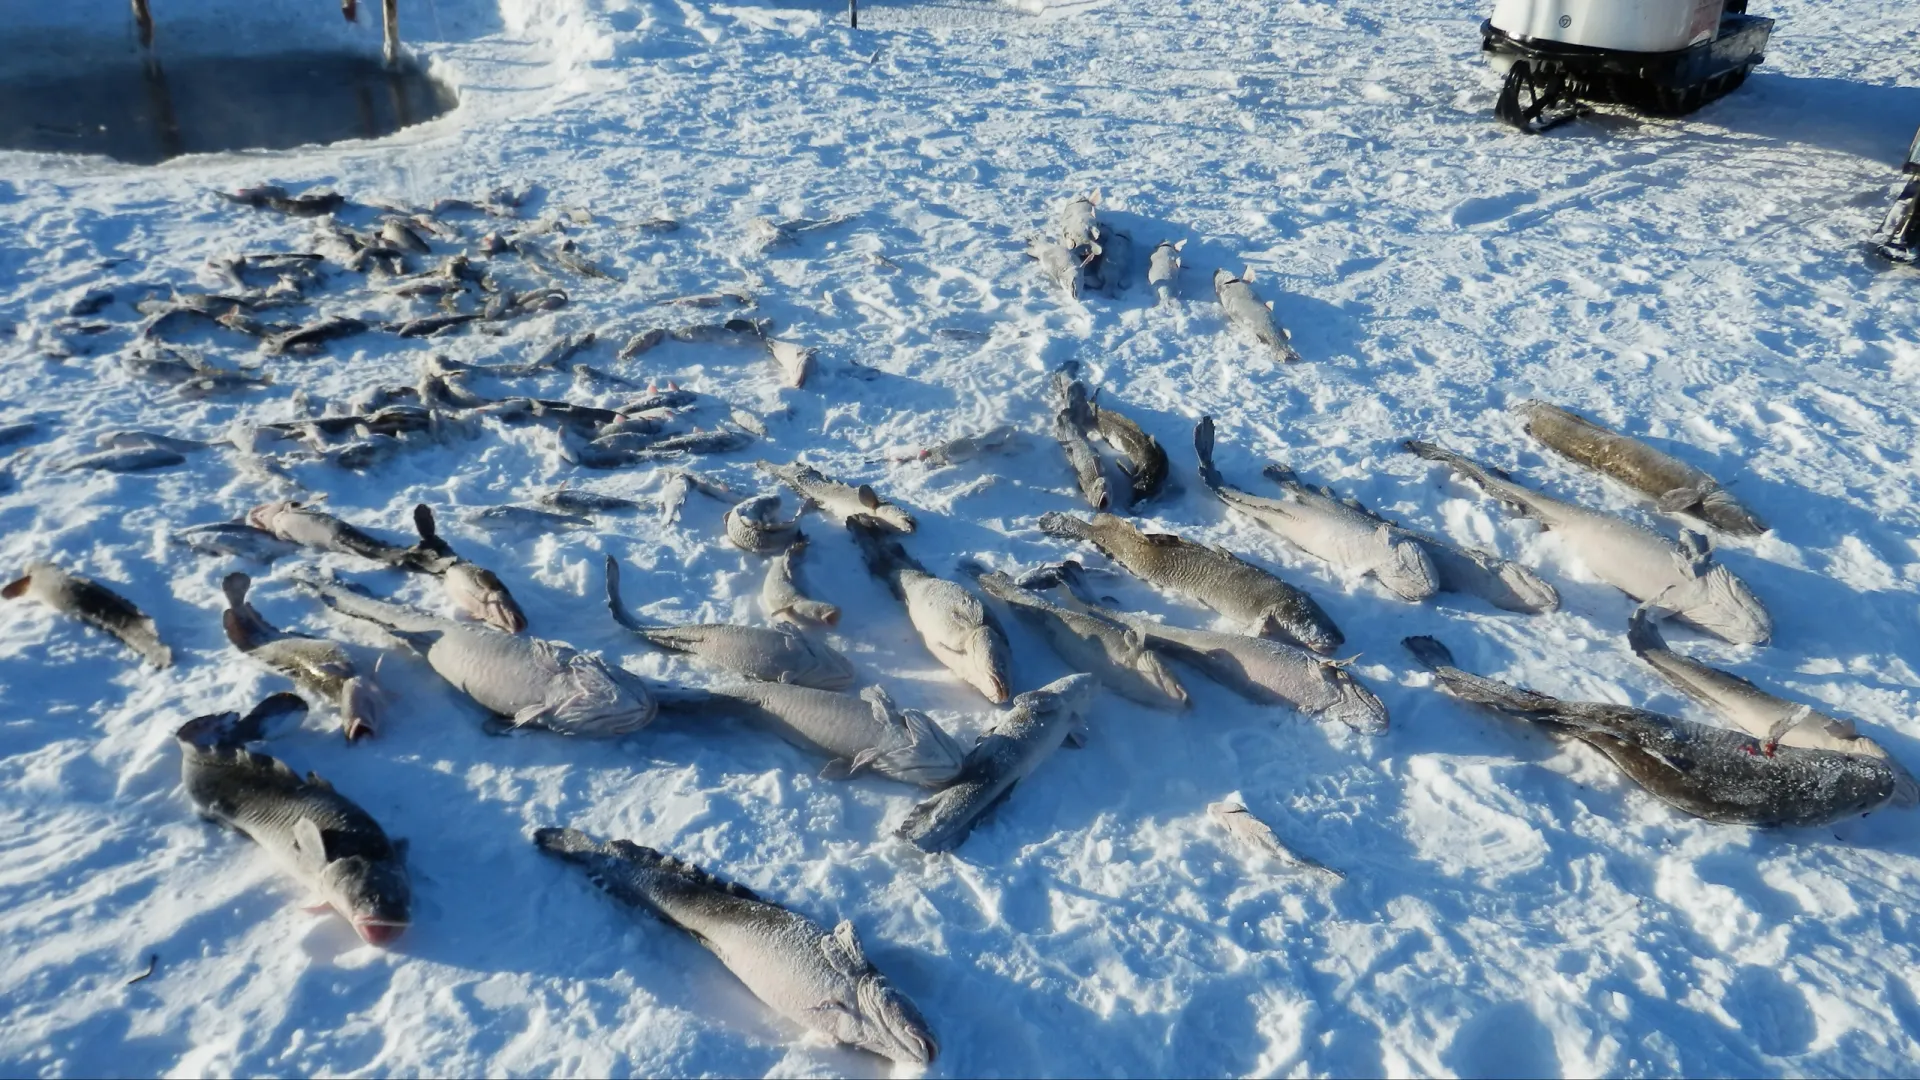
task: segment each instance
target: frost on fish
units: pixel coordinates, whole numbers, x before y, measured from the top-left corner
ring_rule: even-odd
[[[625,840],[604,843],[574,829],[543,828],[534,832],[534,843],[549,854],[582,867],[593,882],[618,901],[647,911],[684,930],[710,951],[765,1004],[789,1020],[833,1039],[902,1062],[924,1065],[934,1061],[938,1046],[922,1015],[867,959],[850,922],[842,921],[830,933],[811,920],[688,863]]]

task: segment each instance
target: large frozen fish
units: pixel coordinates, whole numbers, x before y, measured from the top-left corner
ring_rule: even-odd
[[[1038,526],[1048,535],[1091,543],[1132,574],[1157,587],[1176,592],[1250,626],[1260,637],[1278,635],[1321,653],[1329,653],[1343,645],[1345,637],[1307,593],[1220,548],[1204,546],[1171,534],[1144,533],[1112,514],[1096,514],[1090,523],[1055,511],[1041,516]]]
[[[405,606],[378,600],[336,582],[311,580],[307,584],[337,611],[381,625],[421,654],[439,675],[488,711],[510,720],[514,727],[540,727],[566,734],[612,737],[638,730],[653,719],[657,708],[651,691],[636,677],[566,645],[441,618]]]
[[[1216,293],[1228,323],[1270,348],[1285,363],[1303,359],[1290,343],[1288,333],[1278,325],[1272,310],[1272,301],[1261,304],[1250,287],[1251,273],[1238,277],[1223,269],[1217,271],[1214,277]]]
[[[29,563],[23,575],[0,589],[0,597],[10,599],[28,598],[94,627],[116,638],[156,668],[165,669],[172,665],[171,649],[160,640],[154,621],[123,597],[90,579],[69,573],[47,561],[37,560]]]
[[[937,1054],[937,1045],[921,1014],[866,958],[850,922],[843,921],[830,933],[806,917],[764,900],[749,890],[656,851],[623,840],[603,843],[575,829],[537,829],[533,840],[543,851],[583,867],[593,882],[621,902],[650,912],[687,932],[711,952],[763,1002],[789,1020],[836,1040],[899,1061],[927,1065]]]
[[[257,506],[247,513],[247,522],[283,540],[316,550],[346,553],[388,564],[395,562],[407,549],[378,539],[351,525],[308,504],[292,500],[279,500]]]
[[[1021,584],[1046,591],[1063,605],[1124,625],[1139,633],[1151,648],[1198,668],[1215,681],[1254,703],[1286,705],[1309,719],[1337,721],[1364,735],[1380,734],[1388,728],[1388,712],[1380,699],[1354,677],[1347,664],[1322,657],[1290,643],[1242,634],[1187,629],[1158,622],[1141,615],[1110,610],[1090,603],[1076,584],[1078,565],[1070,562],[1022,576]]]
[[[609,554],[605,558],[607,606],[618,623],[660,648],[684,653],[721,668],[752,679],[830,690],[842,690],[853,685],[855,674],[850,661],[825,643],[790,627],[771,628],[726,624],[700,624],[677,626],[651,626],[641,623],[625,607],[619,594],[619,563]]]
[[[1736,644],[1764,644],[1771,635],[1771,618],[1748,586],[1723,566],[1713,562],[1706,537],[1684,530],[1678,544],[1633,522],[1555,499],[1515,483],[1508,475],[1426,442],[1408,441],[1407,448],[1420,457],[1444,463],[1505,504],[1561,534],[1569,547],[1598,577],[1641,602],[1653,601],[1686,623]]]
[[[62,471],[97,471],[119,473],[133,473],[181,465],[187,460],[181,453],[161,447],[108,449],[70,459],[57,466]]]
[[[1109,689],[1137,703],[1169,711],[1178,711],[1188,707],[1188,694],[1177,678],[1148,647],[1144,636],[1124,624],[1056,604],[1017,585],[1007,574],[970,566],[983,590],[1008,606],[1045,637],[1069,668],[1091,674]]]
[[[1719,823],[1758,826],[1816,826],[1865,813],[1889,801],[1896,779],[1886,759],[1781,745],[1768,754],[1766,745],[1748,735],[1612,703],[1567,702],[1459,670],[1445,647],[1430,637],[1407,638],[1405,644],[1421,663],[1433,670],[1442,688],[1451,695],[1584,742],[1606,755],[1620,770],[1654,797],[1685,813]]]
[[[1565,457],[1613,479],[1656,503],[1663,512],[1690,515],[1730,534],[1755,537],[1767,531],[1768,526],[1725,491],[1717,481],[1703,471],[1628,436],[1611,431],[1562,408],[1536,400],[1524,400],[1512,408],[1525,418],[1525,430],[1536,440]]]
[[[667,695],[661,706],[670,713],[717,713],[742,716],[782,735],[790,742],[822,752],[831,759],[821,772],[822,778],[840,780],[868,770],[898,780],[927,787],[940,788],[958,774],[966,753],[929,717],[916,710],[900,710],[879,686],[868,687],[857,696],[791,684],[765,682],[738,684],[716,690],[676,690]]]
[[[1086,716],[1096,685],[1093,677],[1083,673],[1068,676],[1039,689],[1020,694],[968,754],[960,774],[951,785],[912,808],[895,834],[927,852],[950,851],[966,839],[979,818],[1001,800],[1065,741],[1082,742]]]
[[[309,695],[332,704],[339,713],[347,741],[374,734],[379,717],[379,692],[371,677],[362,675],[345,649],[335,642],[275,629],[246,599],[252,580],[244,573],[231,573],[221,583],[229,606],[222,619],[227,638],[236,648],[283,675]]]
[[[798,517],[781,521],[777,516],[781,498],[776,494],[764,494],[751,497],[730,508],[723,519],[726,536],[738,547],[753,554],[770,555],[786,550],[800,534]]]
[[[1210,417],[1203,417],[1195,429],[1194,438],[1201,480],[1223,502],[1280,535],[1292,545],[1347,574],[1373,576],[1399,598],[1416,602],[1431,597],[1439,588],[1439,575],[1424,547],[1403,532],[1321,490],[1311,489],[1284,471],[1274,476],[1286,496],[1279,500],[1263,498],[1226,485],[1213,463],[1214,427]]]
[[[348,920],[363,940],[372,945],[389,945],[410,926],[411,889],[402,850],[367,812],[314,773],[303,778],[279,760],[244,749],[271,712],[304,711],[304,704],[294,695],[278,694],[264,701],[244,719],[233,713],[206,715],[190,721],[175,733],[182,753],[182,781],[199,814],[241,832],[260,845],[305,888]]]
[[[411,548],[403,550],[394,561],[403,567],[439,578],[449,599],[464,612],[490,626],[508,633],[519,633],[527,627],[526,617],[503,582],[496,574],[457,555],[439,534],[431,509],[424,504],[416,504],[413,517],[421,540]]]
[[[1894,775],[1893,803],[1904,808],[1920,804],[1920,786],[1910,772],[1876,742],[1859,734],[1852,720],[1833,717],[1805,704],[1776,697],[1744,679],[1669,650],[1654,621],[1655,613],[1646,606],[1636,610],[1629,624],[1628,640],[1632,650],[1677,689],[1761,741],[1764,753],[1779,747],[1796,747],[1862,755],[1884,761]]]
[[[935,468],[961,463],[990,453],[1010,451],[1017,448],[1022,440],[1020,431],[1011,425],[1000,425],[976,435],[960,436],[934,446],[926,447],[910,457],[895,457],[894,461],[918,461]]]
[[[840,609],[833,604],[809,598],[800,591],[795,580],[796,568],[809,543],[803,533],[797,535],[786,551],[771,557],[761,591],[761,600],[769,619],[805,625],[836,626],[840,618]]]
[[[803,463],[780,467],[764,460],[756,463],[759,468],[778,479],[826,513],[843,523],[853,516],[869,517],[899,532],[912,533],[916,522],[903,508],[881,499],[869,485],[854,486],[831,480],[812,467]]]
[[[958,584],[931,575],[869,519],[855,517],[846,522],[871,573],[886,582],[894,595],[906,605],[908,616],[930,652],[954,674],[996,704],[1009,698],[1009,653],[1005,636],[992,614],[979,599]]]
[[[1053,376],[1053,389],[1057,402],[1053,433],[1065,452],[1081,491],[1090,506],[1096,510],[1105,510],[1111,505],[1114,486],[1108,477],[1105,464],[1089,441],[1096,421],[1084,384],[1063,370]]]

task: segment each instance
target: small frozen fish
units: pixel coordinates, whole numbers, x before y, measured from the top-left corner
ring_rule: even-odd
[[[857,487],[829,479],[812,466],[801,462],[782,467],[763,460],[755,463],[758,468],[780,480],[802,497],[844,524],[852,517],[865,516],[898,532],[911,533],[915,528],[914,519],[902,508],[879,497],[870,486],[863,484]]]
[[[906,608],[908,616],[929,652],[955,675],[997,705],[1010,697],[1010,655],[1006,637],[997,620],[978,598],[958,584],[929,574],[889,533],[868,517],[850,518],[846,525],[859,547],[869,571],[884,582]]]
[[[950,785],[912,809],[894,834],[928,853],[953,850],[965,840],[981,816],[1007,796],[1009,792],[1064,742],[1083,743],[1087,709],[1094,694],[1095,680],[1087,674],[1074,674],[1015,698],[1011,709],[1000,715],[967,756],[958,776]]]
[[[1289,342],[1289,335],[1276,321],[1270,301],[1262,305],[1251,289],[1251,271],[1238,278],[1224,269],[1216,272],[1214,282],[1217,296],[1229,324],[1271,349],[1282,362],[1295,362],[1303,359]]]
[[[762,587],[761,600],[769,619],[789,622],[803,626],[836,626],[840,618],[840,609],[832,604],[808,598],[798,587],[795,578],[797,565],[805,551],[808,543],[804,534],[796,533],[793,543],[783,552],[771,557]]]
[[[172,467],[185,463],[186,459],[181,453],[160,447],[106,450],[67,460],[60,467],[62,471],[100,471],[120,473],[132,473]]]
[[[308,504],[293,500],[279,500],[257,506],[247,513],[247,523],[259,528],[282,540],[316,550],[350,554],[386,564],[394,563],[407,549],[380,540],[351,525]]]
[[[565,529],[592,528],[595,523],[591,518],[532,507],[509,504],[482,509],[465,516],[466,523],[488,530],[540,530],[551,531]]]
[[[517,634],[527,627],[526,617],[506,586],[495,573],[457,555],[439,534],[431,509],[424,504],[417,504],[413,516],[420,541],[396,557],[396,564],[408,569],[438,577],[442,582],[448,598],[469,615],[503,632]]]
[[[826,754],[831,758],[820,774],[823,779],[841,780],[866,771],[932,789],[942,787],[957,775],[967,754],[931,718],[915,710],[900,710],[879,686],[868,687],[857,696],[787,683],[758,682],[705,691],[675,691],[668,694],[661,707],[668,712],[740,716],[778,734],[791,743]]]
[[[299,546],[254,526],[240,522],[221,522],[189,527],[175,534],[173,539],[199,554],[236,557],[269,564],[298,550]]]
[[[765,344],[770,356],[781,374],[783,385],[793,388],[802,388],[813,371],[817,349],[771,338],[764,338]]]
[[[1343,873],[1293,852],[1282,842],[1268,825],[1252,815],[1245,806],[1236,802],[1225,801],[1208,804],[1207,814],[1253,857],[1275,860],[1289,870],[1311,871],[1337,881],[1345,878]]]
[[[93,580],[66,572],[50,562],[40,560],[29,563],[23,576],[0,588],[0,599],[31,599],[113,636],[156,668],[165,669],[172,665],[171,649],[160,640],[155,623],[128,600]]]
[[[642,504],[634,500],[564,486],[542,494],[536,501],[540,504],[568,514],[607,513],[640,509]]]
[[[976,579],[984,591],[1009,606],[1017,616],[1039,631],[1069,668],[1091,674],[1110,690],[1131,701],[1170,712],[1184,711],[1188,704],[1187,691],[1159,657],[1149,650],[1145,636],[1121,623],[1053,603],[1017,585],[1008,575],[975,566]]]
[[[255,610],[247,599],[252,580],[244,573],[231,573],[221,583],[229,607],[222,620],[227,639],[237,649],[293,681],[302,691],[337,708],[344,733],[349,742],[375,733],[379,720],[379,691],[369,676],[363,676],[345,649],[335,642],[277,629]]]
[[[776,494],[765,494],[749,498],[730,508],[724,518],[725,532],[731,542],[742,550],[758,555],[771,555],[785,551],[799,536],[799,517],[783,520],[777,517],[781,498]]]
[[[1184,238],[1178,241],[1161,241],[1150,255],[1147,281],[1156,293],[1159,303],[1163,306],[1170,303],[1178,288],[1178,275],[1183,266],[1180,254],[1187,242]]]

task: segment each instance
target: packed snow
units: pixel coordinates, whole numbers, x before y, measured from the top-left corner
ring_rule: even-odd
[[[1920,280],[1862,257],[1920,110],[1909,5],[1891,0],[1778,0],[1768,61],[1732,96],[1680,121],[1601,113],[1535,138],[1490,118],[1497,81],[1478,52],[1483,3],[868,0],[855,31],[834,4],[578,0],[431,0],[401,6],[406,47],[461,100],[450,114],[377,142],[183,157],[159,166],[0,152],[0,424],[42,422],[0,469],[0,580],[42,557],[115,588],[155,619],[177,662],[157,672],[99,632],[26,601],[0,603],[0,1073],[25,1074],[908,1074],[915,1070],[814,1037],[762,1005],[698,942],[622,907],[530,842],[534,828],[569,825],[675,854],[830,927],[843,918],[940,1040],[929,1075],[1849,1075],[1905,1073],[1920,1056],[1920,848],[1909,809],[1798,831],[1714,826],[1658,804],[1595,752],[1442,697],[1399,640],[1432,634],[1472,669],[1569,699],[1624,703],[1709,720],[1626,649],[1630,601],[1571,559],[1558,539],[1399,448],[1422,437],[1511,470],[1531,486],[1673,532],[1643,501],[1531,443],[1507,407],[1542,397],[1646,440],[1712,473],[1775,529],[1718,551],[1774,613],[1773,643],[1740,648],[1671,628],[1674,647],[1858,723],[1897,758],[1920,767],[1920,503],[1914,496]],[[752,462],[802,459],[912,509],[911,552],[942,576],[970,557],[1007,571],[1094,553],[1038,531],[1044,511],[1086,512],[1051,429],[1047,379],[1067,360],[1169,449],[1175,484],[1141,522],[1231,549],[1309,590],[1345,632],[1353,672],[1387,703],[1392,727],[1377,738],[1248,703],[1183,666],[1192,709],[1173,716],[1100,695],[1083,749],[1056,752],[952,855],[926,856],[890,835],[923,791],[876,776],[821,780],[822,758],[742,723],[663,719],[618,741],[484,732],[485,715],[378,630],[330,615],[292,580],[317,562],[379,594],[451,614],[437,583],[336,554],[260,566],[194,554],[168,537],[287,494],[222,447],[146,474],[61,471],[104,431],[140,428],[207,440],[416,379],[427,356],[510,364],[585,330],[600,341],[576,359],[637,382],[693,388],[762,419],[766,434],[744,450],[683,463],[744,495],[774,488]],[[717,685],[719,675],[638,642],[603,607],[602,557],[621,561],[627,603],[649,621],[759,623],[763,560],[725,543],[722,500],[694,491],[666,512],[667,466],[593,472],[564,462],[551,429],[479,420],[357,472],[318,462],[291,471],[333,514],[400,544],[424,501],[457,551],[502,575],[537,635],[596,652],[659,685]],[[184,338],[216,364],[259,367],[271,386],[197,399],[129,374],[144,296],[216,288],[210,257],[313,248],[315,222],[234,205],[215,195],[264,182],[410,206],[524,190],[517,220],[448,214],[463,238],[550,221],[612,280],[558,271],[565,308],[426,340],[369,332],[278,358],[217,327]],[[271,622],[349,642],[391,696],[378,737],[348,745],[326,709],[262,749],[329,780],[410,845],[415,923],[393,949],[368,947],[243,838],[199,821],[182,788],[175,728],[289,686],[225,641],[220,579],[249,570]],[[1192,427],[1213,415],[1227,481],[1262,494],[1270,460],[1401,521],[1535,566],[1561,591],[1561,611],[1528,617],[1455,596],[1412,605],[1315,562],[1213,500],[1195,478]],[[995,710],[934,660],[839,524],[811,513],[803,583],[845,612],[831,639],[859,672],[971,745]],[[155,2],[162,58],[325,47],[378,51],[377,3],[349,26],[331,3]],[[1097,189],[1140,264],[1124,294],[1063,298],[1022,252],[1068,198]],[[3,74],[133,59],[123,0],[8,5]],[[745,290],[780,337],[819,349],[816,376],[792,390],[758,349],[672,341],[625,362],[614,353],[636,331],[685,320],[663,300]],[[483,531],[464,517],[568,483],[646,502],[583,531]],[[1286,366],[1224,325],[1211,276],[1250,268],[1305,361]],[[387,321],[431,310],[333,265],[302,312]],[[1296,853],[1346,875],[1300,874],[1249,857],[1206,807],[1241,802]],[[1095,579],[1122,607],[1183,625],[1238,629],[1122,574]],[[939,469],[896,459],[1007,423],[1024,432],[1013,452]],[[1068,673],[1039,636],[1005,615],[1017,691]],[[553,376],[473,387],[612,406],[633,394]],[[1167,307],[1144,284],[1146,252],[1184,237],[1186,271]],[[762,252],[748,240],[755,218],[850,218]],[[496,272],[523,290],[547,277],[505,256]],[[67,313],[96,288],[115,292],[97,315]]]

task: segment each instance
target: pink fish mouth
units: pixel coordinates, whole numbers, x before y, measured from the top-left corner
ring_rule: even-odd
[[[376,734],[375,729],[367,722],[358,718],[351,718],[345,724],[345,737],[350,744],[358,741],[363,738],[370,738]]]
[[[409,923],[368,918],[354,922],[355,929],[366,943],[376,946],[386,946],[397,940],[409,927]]]

